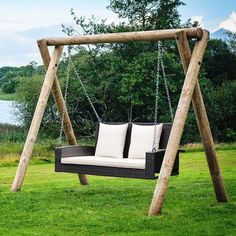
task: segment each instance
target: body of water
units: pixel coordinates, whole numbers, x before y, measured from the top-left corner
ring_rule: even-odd
[[[13,105],[14,101],[10,101],[0,100],[0,123],[5,123],[13,125],[20,125],[20,123],[17,119],[17,117],[15,113],[17,112],[17,110]]]

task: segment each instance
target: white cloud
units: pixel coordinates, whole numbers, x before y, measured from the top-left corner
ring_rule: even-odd
[[[74,24],[73,18],[70,13],[71,6],[75,5],[79,11],[75,13],[79,16],[85,16],[87,20],[93,14],[100,19],[107,18],[107,24],[118,20],[117,16],[113,13],[107,10],[104,5],[105,0],[103,2],[103,4],[95,3],[97,1],[86,1],[86,5],[82,0],[80,4],[75,0],[61,1],[58,7],[54,7],[55,2],[43,0],[37,2],[31,1],[25,1],[9,0],[10,4],[6,3],[1,4],[0,13],[0,67],[5,66],[17,66],[26,65],[33,60],[41,64],[42,62],[37,46],[36,41],[41,38],[56,36],[66,36],[62,31],[61,24],[70,25]]]
[[[42,0],[37,2],[37,4],[32,1],[24,1],[10,0],[8,1],[2,1],[0,11],[1,11],[0,18],[0,67],[5,66],[17,66],[26,65],[31,61],[35,60],[41,64],[42,62],[37,46],[36,41],[41,38],[56,36],[65,36],[65,34],[61,32],[62,28],[60,24],[73,25],[73,18],[70,14],[70,7],[75,7],[77,16],[85,16],[87,20],[93,14],[100,19],[106,18],[108,23],[119,21],[116,15],[105,8],[106,1],[87,1],[79,0],[57,1],[50,1]],[[56,8],[53,6],[59,2],[61,3]]]
[[[223,21],[219,24],[219,28],[224,28],[233,32],[236,32],[236,12],[233,11],[227,19]]]
[[[71,21],[72,19],[71,15],[69,13],[69,9],[67,10],[61,8],[57,9],[46,8],[36,7],[31,7],[30,9],[22,7],[16,7],[9,5],[11,6],[6,6],[1,8],[0,21],[0,29],[1,31],[5,30],[10,31],[20,31],[38,27],[46,27],[52,25],[59,24],[63,22]]]
[[[12,32],[8,31],[0,31],[0,67],[7,66],[20,66],[29,64],[30,61],[35,61],[42,64],[42,62],[36,41],[41,38],[49,37],[54,36],[66,36],[61,30],[61,25],[53,25],[55,26],[35,28],[29,30]]]
[[[195,16],[191,17],[191,23],[198,22],[198,23],[200,27],[204,27],[203,16]]]
[[[33,52],[31,53],[37,52],[37,50],[36,43],[29,40],[25,37],[23,37],[20,35],[16,33],[7,32],[3,32],[5,33],[0,35],[0,52],[1,50],[0,59],[0,67],[5,66],[19,66],[28,64],[31,61],[39,58],[40,57],[36,58],[35,57],[31,59],[25,55],[29,52]]]
[[[53,25],[57,25],[63,22],[73,22],[73,18],[70,13],[70,8],[64,9],[66,8],[45,8],[45,6],[36,6],[28,8],[21,6],[14,6],[10,5],[8,6],[1,6],[0,23],[0,31],[18,31],[27,30],[32,28],[47,27]],[[118,18],[114,13],[110,12],[102,5],[101,7],[93,10],[89,8],[81,8],[81,10],[75,13],[80,16],[84,16],[87,18],[91,17],[93,14],[102,18],[106,18],[108,23],[114,22],[118,22]]]

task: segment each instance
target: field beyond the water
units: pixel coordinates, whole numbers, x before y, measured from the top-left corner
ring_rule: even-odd
[[[225,203],[218,203],[215,197],[206,160],[203,152],[188,152],[181,154],[180,163],[180,175],[171,177],[169,188],[161,217],[148,217],[147,214],[157,180],[146,180],[89,176],[90,186],[83,186],[79,185],[77,174],[59,173],[54,173],[54,164],[43,161],[33,161],[28,169],[22,191],[17,193],[9,192],[16,170],[16,164],[0,163],[0,235],[102,235],[199,235],[236,235],[236,149],[233,150],[219,150],[217,153],[229,201]]]

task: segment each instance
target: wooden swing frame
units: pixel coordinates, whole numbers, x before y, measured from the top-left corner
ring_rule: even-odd
[[[184,71],[186,75],[176,112],[160,173],[149,210],[149,216],[157,215],[161,212],[168,188],[168,184],[175,160],[176,155],[180,142],[191,101],[193,106],[206,156],[217,200],[220,202],[227,202],[227,197],[223,181],[217,159],[213,140],[202,95],[198,81],[198,75],[209,37],[209,31],[199,28],[187,28],[183,29],[175,29],[151,31],[133,32],[117,33],[94,35],[59,37],[42,39],[37,41],[43,62],[46,70],[46,74],[36,108],[17,170],[12,186],[11,191],[15,192],[21,189],[41,123],[51,90],[61,118],[64,115],[63,123],[65,135],[70,145],[76,145],[76,140],[68,114],[56,73],[64,45],[94,44],[101,43],[120,43],[140,41],[155,41],[160,40],[175,39],[177,44]],[[87,185],[88,181],[86,175],[82,174],[78,174],[81,185]],[[196,38],[196,42],[192,54],[191,52],[188,39]],[[54,50],[50,57],[48,46],[54,46]]]

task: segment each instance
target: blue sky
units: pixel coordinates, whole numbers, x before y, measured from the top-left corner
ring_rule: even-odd
[[[216,30],[220,27],[223,26],[235,32],[236,32],[236,0],[183,0],[183,2],[187,4],[179,9],[182,16],[182,19],[186,21],[189,18],[193,18],[191,17],[197,16],[202,18],[204,28],[205,28],[211,31],[211,32]]]
[[[106,18],[108,22],[118,21],[117,16],[105,8],[109,2],[108,0],[42,0],[38,1],[22,0],[6,0],[0,2],[0,67],[5,66],[16,66],[25,65],[34,60],[41,64],[41,59],[40,59],[36,43],[37,39],[50,36],[58,36],[62,35],[60,25],[63,23],[71,24],[72,19],[69,13],[70,8],[74,8],[81,15],[88,17],[94,15],[100,18]],[[203,27],[211,31],[211,32],[223,27],[232,31],[236,32],[236,0],[183,0],[187,5],[179,8],[182,20],[185,21],[190,18],[199,21]]]

